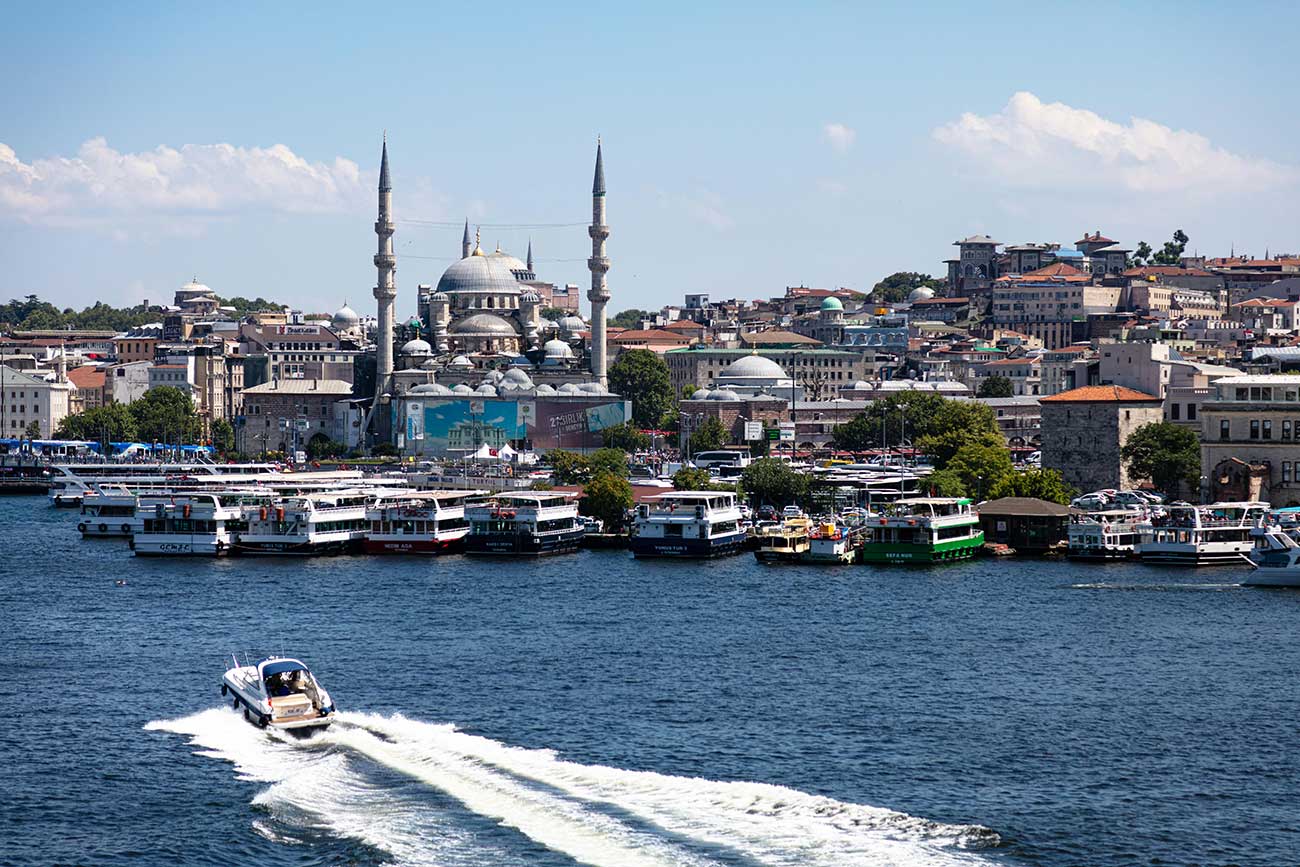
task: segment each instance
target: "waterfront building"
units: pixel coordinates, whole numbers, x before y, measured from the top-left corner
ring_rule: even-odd
[[[1200,408],[1201,458],[1210,500],[1268,501],[1275,506],[1300,505],[1300,377],[1287,375],[1241,375],[1220,378],[1213,384],[1213,397],[1202,402]]]
[[[19,438],[25,436],[25,431],[34,423],[38,438],[48,438],[71,411],[75,386],[68,382],[61,367],[53,382],[0,364],[0,436],[7,438]]]
[[[1146,423],[1163,421],[1162,398],[1113,384],[1078,387],[1055,395],[1041,398],[1042,467],[1060,471],[1065,482],[1084,492],[1108,488],[1123,489],[1132,487],[1133,483],[1119,452],[1132,432]]]
[[[1034,498],[1010,497],[983,502],[977,507],[980,523],[986,542],[1005,544],[1015,549],[1017,553],[1041,554],[1064,543],[1067,539],[1070,507]]]
[[[245,423],[237,429],[240,450],[251,453],[265,450],[287,452],[293,448],[296,433],[298,446],[303,449],[314,435],[323,434],[333,440],[343,440],[347,433],[336,429],[335,422],[337,415],[334,404],[351,396],[352,383],[339,380],[278,379],[243,389]]]

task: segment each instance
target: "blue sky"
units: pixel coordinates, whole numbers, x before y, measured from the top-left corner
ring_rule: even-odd
[[[221,294],[277,297],[309,310],[372,306],[374,191],[381,131],[388,129],[398,216],[399,312],[411,313],[417,283],[433,283],[459,248],[459,230],[399,220],[547,225],[587,220],[594,139],[601,134],[606,148],[613,310],[678,302],[687,291],[758,299],[799,284],[866,288],[895,269],[941,273],[953,239],[986,231],[1001,241],[1073,241],[1093,228],[1127,242],[1162,240],[1180,226],[1204,254],[1300,250],[1294,207],[1300,174],[1289,40],[1300,14],[1283,4],[1160,3],[1141,10],[1117,3],[1034,4],[698,4],[665,2],[636,8],[615,4],[403,4],[300,7],[29,4],[7,10],[0,59],[0,297],[37,293],[62,305],[162,301],[194,274]],[[531,235],[544,279],[586,284],[584,228],[499,229],[488,226],[483,246],[501,245],[521,256]]]

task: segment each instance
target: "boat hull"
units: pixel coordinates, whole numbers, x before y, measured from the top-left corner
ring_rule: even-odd
[[[632,538],[631,546],[634,557],[641,558],[665,558],[708,559],[738,554],[743,550],[745,543],[745,536],[742,532],[731,535],[705,539],[670,538],[637,536]]]
[[[317,541],[306,540],[299,542],[277,541],[250,541],[241,539],[234,544],[233,553],[243,556],[309,556],[334,555],[350,553],[358,549],[359,540],[352,539]]]
[[[472,533],[464,538],[464,550],[466,554],[481,555],[531,556],[542,556],[572,553],[580,548],[584,534],[584,530],[576,529],[572,531],[544,535],[524,534],[490,534],[476,535]]]
[[[438,554],[455,553],[463,548],[463,537],[453,539],[381,539],[367,538],[364,542],[364,551],[368,554],[386,555],[429,554]]]
[[[982,532],[970,538],[943,541],[933,544],[881,543],[867,543],[859,551],[859,561],[866,563],[932,563],[949,562],[970,559],[978,554],[984,542],[984,537]]]
[[[776,563],[785,562],[798,562],[805,557],[810,549],[806,546],[802,548],[777,549],[765,548],[761,546],[754,553],[756,559],[761,562],[772,562]]]
[[[1240,582],[1241,586],[1253,587],[1300,588],[1300,568],[1294,567],[1263,567],[1257,569]]]
[[[150,557],[202,556],[211,557],[224,556],[232,552],[231,546],[223,540],[174,538],[168,539],[152,539],[137,536],[133,541],[132,548],[136,556]]]
[[[1239,566],[1249,559],[1248,554],[1251,549],[1248,545],[1239,550],[1208,550],[1191,546],[1164,546],[1146,545],[1139,548],[1138,556],[1142,563],[1190,566]]]
[[[133,526],[130,520],[119,519],[113,520],[88,520],[80,522],[77,527],[83,538],[130,538],[133,534]]]

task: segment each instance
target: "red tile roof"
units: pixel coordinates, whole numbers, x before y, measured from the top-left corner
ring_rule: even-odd
[[[94,388],[102,387],[105,383],[105,374],[102,369],[88,366],[84,366],[70,370],[67,375],[69,380],[79,389]]]
[[[1101,235],[1098,231],[1091,235],[1085,234],[1083,238],[1076,242],[1076,244],[1085,243],[1103,243],[1107,244],[1116,243],[1114,240]]]
[[[1054,395],[1041,398],[1040,402],[1068,403],[1072,402],[1087,403],[1116,402],[1150,402],[1161,403],[1162,399],[1133,389],[1114,385],[1094,385],[1077,388]]]
[[[1201,269],[1162,265],[1148,265],[1131,268],[1124,271],[1120,276],[1129,277],[1166,276],[1181,276],[1214,277],[1215,275],[1208,271]]]
[[[682,343],[689,342],[690,338],[685,336],[668,331],[655,329],[647,330],[626,330],[615,336],[617,342],[661,342]]]

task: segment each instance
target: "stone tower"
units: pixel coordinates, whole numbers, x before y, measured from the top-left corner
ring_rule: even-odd
[[[606,192],[601,144],[598,138],[598,142],[593,187],[593,216],[589,232],[592,242],[592,254],[588,261],[588,266],[591,273],[591,287],[587,296],[591,304],[591,361],[592,371],[596,379],[602,386],[607,384],[606,319],[606,306],[611,297],[606,284],[606,275],[610,267],[610,261],[606,255],[606,241],[610,233],[606,220],[605,196]]]
[[[395,231],[392,219],[392,191],[385,134],[383,146],[378,191],[378,216],[374,227],[378,240],[377,252],[373,260],[377,270],[377,284],[373,291],[378,304],[376,389],[379,396],[387,390],[394,368],[393,347],[394,306],[396,297],[395,274],[395,258],[392,237]]]

